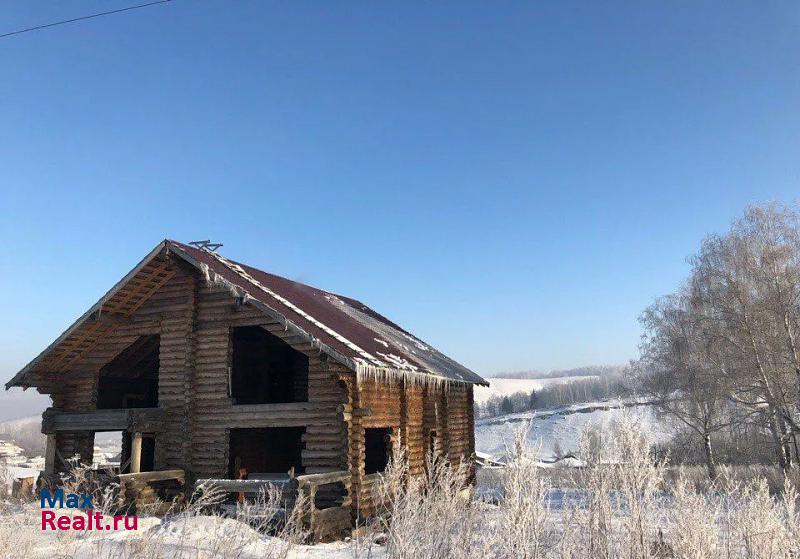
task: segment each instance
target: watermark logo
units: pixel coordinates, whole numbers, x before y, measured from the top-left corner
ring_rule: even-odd
[[[65,493],[62,488],[58,488],[52,493],[47,489],[42,489],[40,496],[41,520],[41,527],[42,531],[53,530],[78,530],[82,531],[99,530],[138,530],[138,516],[107,516],[93,510],[92,495],[84,493]],[[74,514],[79,511],[86,514]]]

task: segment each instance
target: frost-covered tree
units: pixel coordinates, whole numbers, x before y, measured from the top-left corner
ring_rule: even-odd
[[[730,390],[726,381],[724,347],[715,341],[715,335],[704,318],[701,300],[687,288],[683,293],[662,298],[645,311],[641,319],[644,329],[640,360],[638,365],[642,386],[662,411],[676,419],[693,432],[702,446],[705,462],[710,478],[716,479],[717,472],[712,443],[712,435],[731,424],[728,408]]]
[[[800,215],[796,209],[770,205],[747,209],[726,234],[709,236],[691,261],[691,274],[684,288],[675,295],[659,300],[643,314],[642,320],[645,330],[639,367],[649,391],[658,394],[661,407],[694,429],[710,444],[710,430],[723,425],[734,415],[738,421],[752,421],[771,434],[778,464],[786,472],[800,457],[800,344]],[[731,403],[737,407],[736,413],[724,413]]]

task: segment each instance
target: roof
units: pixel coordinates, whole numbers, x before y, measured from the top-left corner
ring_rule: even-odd
[[[182,259],[198,269],[208,281],[225,286],[245,303],[256,307],[285,324],[286,328],[302,335],[322,351],[357,372],[359,376],[391,380],[399,378],[412,382],[453,382],[488,385],[483,378],[435,349],[388,319],[357,300],[312,287],[230,260],[214,251],[184,244],[173,240],[164,240],[133,270],[43,352],[16,375],[5,387],[26,386],[25,375],[96,312],[133,276],[165,251]]]

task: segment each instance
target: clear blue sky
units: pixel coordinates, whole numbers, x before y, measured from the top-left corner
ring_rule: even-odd
[[[51,341],[163,237],[224,241],[224,254],[280,274],[361,299],[479,373],[623,362],[637,354],[639,312],[655,297],[674,289],[687,270],[685,260],[706,233],[722,230],[749,203],[794,200],[800,185],[800,9],[796,3],[581,3],[291,3],[176,0],[169,4],[0,39],[0,349],[0,375],[6,380]],[[127,5],[127,1],[33,2],[15,0],[0,5],[0,33]]]

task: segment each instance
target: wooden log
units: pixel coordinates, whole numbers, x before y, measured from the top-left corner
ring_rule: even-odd
[[[63,411],[49,407],[43,415],[42,430],[46,434],[67,432],[130,431],[136,428],[142,432],[156,432],[162,429],[161,423],[164,417],[164,410],[157,408],[114,409],[85,411]]]
[[[142,434],[137,432],[133,434],[131,446],[131,461],[130,472],[135,474],[140,472],[142,447]]]
[[[351,473],[345,470],[322,473],[300,475],[296,477],[298,484],[305,485],[322,485],[341,482],[348,483],[351,475]]]
[[[185,472],[181,469],[174,469],[172,470],[164,470],[145,472],[122,474],[118,476],[121,482],[133,482],[148,483],[156,481],[162,481],[175,479],[184,484],[185,476]]]
[[[196,491],[201,488],[213,488],[220,491],[227,492],[241,492],[250,494],[257,493],[271,486],[281,487],[285,490],[291,486],[293,482],[288,477],[285,479],[271,479],[267,480],[253,479],[245,479],[241,480],[237,479],[205,478],[196,480],[194,487]]]
[[[51,433],[47,434],[45,460],[45,474],[51,475],[55,473],[56,448],[56,434]]]

